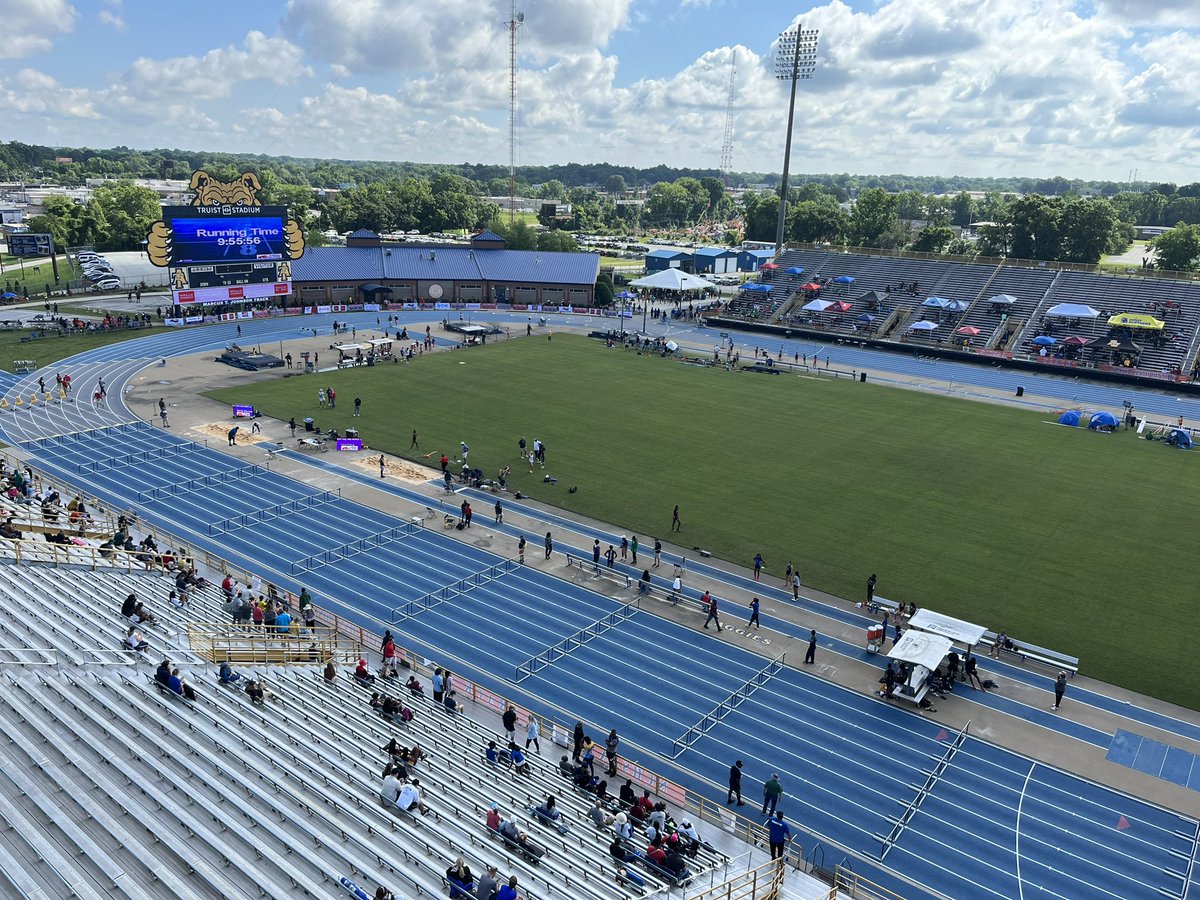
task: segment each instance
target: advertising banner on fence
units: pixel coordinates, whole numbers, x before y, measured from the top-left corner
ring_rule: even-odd
[[[434,310],[449,310],[452,308],[451,304],[443,302],[438,302],[434,304]]]
[[[381,311],[382,307],[380,304],[374,303],[364,304],[362,306],[362,310],[369,312],[376,312]]]

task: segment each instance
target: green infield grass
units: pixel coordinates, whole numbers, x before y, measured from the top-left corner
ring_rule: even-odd
[[[1200,505],[1200,452],[1181,452],[1125,432],[1109,436],[1047,423],[1049,414],[844,380],[733,373],[617,350],[581,337],[557,335],[425,356],[416,362],[276,379],[210,393],[223,402],[251,403],[278,419],[313,417],[322,428],[358,426],[368,446],[434,465],[441,450],[457,459],[460,439],[471,445],[470,460],[492,478],[503,463],[512,466],[510,488],[638,535],[644,548],[657,536],[748,566],[761,551],[769,574],[781,575],[790,559],[799,565],[804,584],[855,600],[863,596],[868,575],[878,573],[878,594],[967,619],[1033,643],[1080,657],[1082,672],[1194,708],[1200,707],[1200,681],[1182,675],[1195,666],[1187,632],[1190,516]],[[519,437],[547,443],[547,469],[532,472],[517,459]],[[317,386],[333,386],[339,396],[336,412],[317,407]],[[670,534],[673,505],[681,505],[682,534]],[[421,453],[408,450],[413,428],[419,431]],[[362,418],[352,418],[354,396],[363,398]],[[542,483],[544,473],[559,478],[556,487]]]

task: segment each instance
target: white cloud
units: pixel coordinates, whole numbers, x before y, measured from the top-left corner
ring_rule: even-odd
[[[500,0],[440,0],[436,3],[396,3],[389,0],[358,0],[350,4],[335,0],[289,0],[283,23],[284,32],[304,45],[308,53],[357,73],[400,71],[429,72],[445,68],[474,69],[487,66],[491,57],[507,55],[509,4]],[[604,46],[615,31],[628,25],[631,0],[526,0],[517,4],[525,20],[518,33],[522,51],[530,59],[543,62],[565,52],[579,52]]]
[[[5,4],[0,37],[0,59],[16,59],[51,51],[55,37],[73,30],[78,15],[73,6],[65,0],[15,0]]]
[[[1096,7],[1100,14],[1108,16],[1132,28],[1161,27],[1200,27],[1200,5],[1193,0],[1154,0],[1148,3],[1143,0],[1096,0]]]
[[[281,85],[293,76],[311,74],[310,68],[300,65],[304,51],[285,39],[267,36],[257,31],[250,31],[240,46],[232,46],[211,50],[202,56],[192,56],[157,59],[142,57],[135,60],[120,81],[121,88],[132,97],[140,99],[191,98],[201,99],[229,97],[236,84],[260,78]]]
[[[111,10],[103,9],[96,15],[101,23],[110,27],[117,31],[122,32],[126,31],[128,27],[127,24],[119,14]]]
[[[97,120],[102,117],[95,108],[93,95],[85,89],[68,88],[61,85],[52,77],[40,71],[30,68],[24,68],[11,75],[0,75],[0,108],[13,116],[25,115]]]

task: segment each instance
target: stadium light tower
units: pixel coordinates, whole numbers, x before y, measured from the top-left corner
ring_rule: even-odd
[[[785,149],[776,235],[776,255],[783,249],[787,207],[788,181],[797,81],[811,78],[815,70],[817,47],[819,31],[815,29],[805,29],[798,23],[794,29],[780,34],[776,57],[776,79],[790,82],[790,96],[788,112]]]

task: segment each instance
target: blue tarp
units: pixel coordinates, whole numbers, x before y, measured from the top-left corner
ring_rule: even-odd
[[[1093,430],[1107,427],[1116,428],[1118,424],[1117,418],[1111,413],[1102,411],[1093,414],[1089,420],[1088,428]]]
[[[757,283],[747,283],[742,285],[742,290],[758,292],[770,292],[771,286],[767,284]]]
[[[1032,343],[1039,346],[1049,346],[1053,345],[1057,342],[1055,338],[1043,335],[1034,338]]]
[[[1070,410],[1059,416],[1058,423],[1060,424],[1074,427],[1080,425],[1080,413],[1075,410]]]

